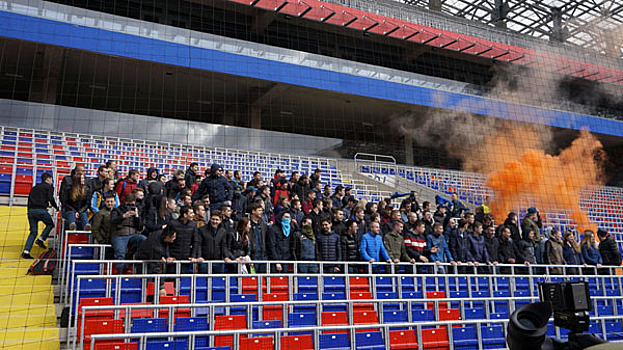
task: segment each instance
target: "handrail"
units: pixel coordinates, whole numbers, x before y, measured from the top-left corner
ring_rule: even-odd
[[[364,153],[360,152],[355,154],[354,158],[355,162],[360,161],[367,161],[379,163],[383,163],[396,164],[396,159],[392,156]],[[364,159],[361,157],[368,157],[374,159],[372,160],[368,159]],[[382,159],[388,159],[386,160],[380,160]]]
[[[386,342],[389,340],[389,328],[416,328],[415,332],[417,338],[419,350],[423,349],[422,336],[422,327],[450,326],[461,325],[501,324],[506,325],[509,320],[453,320],[451,321],[432,321],[415,324],[411,323],[373,324],[319,326],[292,328],[256,329],[247,329],[225,330],[172,332],[152,333],[97,334],[93,334],[91,337],[90,349],[93,350],[97,340],[110,339],[139,339],[141,344],[145,344],[145,340],[149,338],[176,337],[189,337],[190,341],[188,345],[190,349],[194,349],[194,336],[201,336],[226,335],[234,335],[234,348],[237,348],[237,335],[246,334],[261,334],[274,333],[275,337],[275,348],[280,350],[280,334],[286,332],[314,332],[314,349],[319,349],[318,337],[321,330],[326,332],[344,330],[373,329],[382,328]],[[596,320],[601,321],[602,325],[605,321],[619,318],[619,316],[605,316],[601,317],[595,317]],[[450,349],[454,349],[453,340],[453,332],[449,331],[448,336]],[[477,334],[478,341],[482,346],[482,337],[478,331]]]

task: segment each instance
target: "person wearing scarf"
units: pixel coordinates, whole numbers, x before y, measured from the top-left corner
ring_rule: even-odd
[[[316,260],[316,237],[315,237],[312,225],[312,218],[305,216],[301,221],[301,228],[300,232],[298,246],[299,244],[299,253],[298,255],[300,260],[312,261]],[[315,264],[300,264],[298,272],[303,273],[318,273],[318,266]]]
[[[280,263],[275,263],[271,269],[274,273],[287,273],[289,266],[280,262],[296,260],[296,255],[297,235],[292,233],[296,231],[296,227],[291,221],[291,217],[289,211],[282,211],[275,218],[275,222],[268,232],[266,238],[266,247],[268,258],[269,260],[278,261]]]

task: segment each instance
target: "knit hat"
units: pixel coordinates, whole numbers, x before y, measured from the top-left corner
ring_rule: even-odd
[[[607,231],[602,229],[598,229],[597,234],[601,237],[605,237],[608,233]]]
[[[527,212],[529,215],[534,214],[538,211],[537,210],[535,207],[531,207],[527,209]]]

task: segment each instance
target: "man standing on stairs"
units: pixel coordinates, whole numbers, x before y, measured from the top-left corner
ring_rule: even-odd
[[[54,223],[50,215],[47,210],[48,206],[52,206],[57,210],[59,209],[53,196],[54,192],[52,185],[52,175],[48,173],[44,173],[41,177],[42,182],[32,188],[29,194],[27,208],[27,212],[30,229],[30,233],[27,239],[24,250],[21,257],[25,259],[33,259],[30,253],[34,242],[43,249],[47,249],[44,242],[54,227]],[[46,226],[39,239],[36,240],[38,232],[38,224],[41,220]]]

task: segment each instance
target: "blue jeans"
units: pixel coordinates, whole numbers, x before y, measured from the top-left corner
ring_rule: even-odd
[[[126,252],[128,252],[132,255],[136,252],[141,242],[146,241],[146,237],[140,234],[134,234],[132,235],[116,235],[112,237],[112,244],[114,251],[114,256],[115,260],[125,260],[126,256]],[[125,268],[125,264],[117,264],[117,270],[120,274]]]
[[[212,273],[215,274],[223,274],[225,271],[225,263],[219,263],[213,262],[212,265]],[[206,274],[208,273],[209,263],[200,263],[198,267],[199,274]]]
[[[30,228],[30,233],[27,239],[24,250],[30,251],[36,238],[38,234],[38,223],[43,222],[46,226],[41,235],[41,240],[45,241],[48,237],[51,231],[54,227],[54,223],[50,215],[47,210],[43,209],[29,209],[27,214]]]
[[[65,210],[67,211],[63,211],[63,217],[65,220],[65,229],[68,229],[70,224],[75,222],[77,226],[77,230],[83,230],[88,223],[88,216],[87,212],[83,212],[79,213],[79,221],[76,221],[76,212],[72,210]]]

